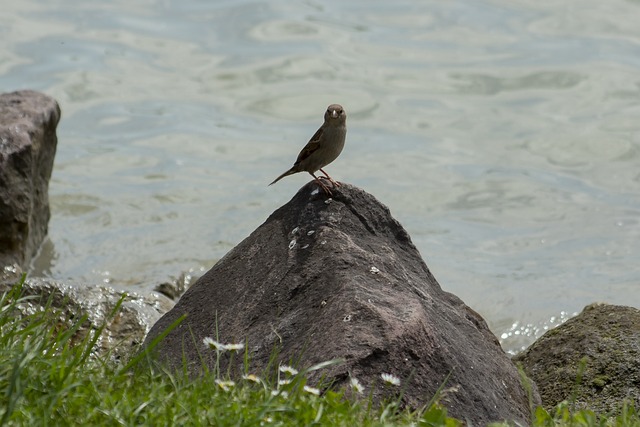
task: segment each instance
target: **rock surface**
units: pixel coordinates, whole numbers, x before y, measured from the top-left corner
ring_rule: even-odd
[[[111,287],[82,284],[76,284],[46,279],[27,279],[22,285],[23,296],[37,296],[26,301],[20,307],[23,314],[32,313],[43,309],[51,297],[51,306],[61,310],[65,317],[62,321],[66,322],[69,327],[81,317],[87,315],[87,320],[80,329],[76,340],[82,339],[90,330],[96,330],[106,323],[106,327],[97,343],[96,354],[103,355],[108,353],[117,359],[123,356],[129,356],[138,349],[153,324],[173,306],[173,302],[164,296],[156,293],[141,295],[131,292],[126,292]],[[112,316],[113,310],[124,293],[127,295],[120,309]],[[0,284],[0,294],[8,291],[12,285]]]
[[[224,343],[247,342],[252,370],[262,371],[275,348],[280,348],[280,361],[300,360],[299,367],[304,368],[316,363],[341,358],[346,362],[318,372],[339,386],[346,384],[350,375],[360,380],[368,392],[376,382],[374,398],[378,401],[386,388],[381,385],[380,373],[390,373],[404,380],[403,403],[416,408],[429,402],[448,376],[446,397],[442,401],[453,416],[481,425],[497,420],[515,420],[526,424],[529,420],[529,402],[516,369],[480,316],[452,294],[442,291],[404,229],[390,214],[387,208],[362,190],[343,184],[330,201],[312,181],[302,188],[290,202],[273,213],[267,220],[186,291],[177,304],[155,324],[146,339],[147,344],[185,313],[187,318],[167,336],[157,349],[157,357],[173,368],[181,368],[185,356],[192,375],[201,374],[203,361],[212,370],[215,366],[215,354],[204,347],[203,338],[213,337]],[[534,390],[533,402],[540,399]]]
[[[585,408],[602,413],[616,411],[625,398],[637,405],[640,400],[640,310],[634,308],[604,304],[593,304],[586,307],[580,314],[561,325],[547,332],[525,351],[514,358],[515,361],[521,362],[526,372],[536,383],[539,389],[543,405],[548,411],[563,400],[574,401],[576,408]]]
[[[48,198],[48,184],[52,171],[57,142],[56,127],[60,118],[60,108],[54,99],[37,92],[25,90],[11,93],[0,94],[0,267],[15,264],[25,270],[47,233],[50,214]]]

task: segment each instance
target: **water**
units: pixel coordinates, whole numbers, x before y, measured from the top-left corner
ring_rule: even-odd
[[[52,215],[49,238],[31,274],[129,286],[133,290],[148,289],[187,270],[207,269],[283,204],[309,179],[300,173],[269,187],[265,186],[289,166],[321,122],[324,109],[332,102],[342,103],[349,114],[347,146],[340,158],[326,169],[335,178],[361,187],[389,206],[395,217],[406,227],[440,284],[482,314],[508,351],[516,350],[595,300],[640,307],[640,119],[640,3],[636,0],[541,2],[532,0],[391,2],[180,1],[110,2],[0,0],[0,91],[34,88],[57,98],[63,110],[56,161],[50,188]]]

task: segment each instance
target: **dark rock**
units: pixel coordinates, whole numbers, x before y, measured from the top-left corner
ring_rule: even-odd
[[[314,182],[304,186],[290,202],[276,211],[258,228],[186,291],[177,304],[154,325],[145,342],[150,342],[185,313],[187,318],[159,345],[157,356],[174,369],[181,369],[185,356],[191,374],[200,375],[203,362],[213,370],[216,356],[202,344],[205,337],[213,337],[224,343],[247,342],[252,368],[261,371],[267,364],[273,349],[279,348],[281,363],[299,359],[301,369],[320,362],[341,358],[346,362],[319,372],[339,386],[347,383],[350,373],[368,389],[377,383],[374,399],[379,400],[384,392],[379,374],[390,373],[406,381],[403,403],[416,408],[429,402],[450,373],[446,386],[449,390],[444,402],[452,415],[481,426],[496,420],[516,420],[526,424],[530,418],[529,401],[516,368],[504,352],[482,318],[454,295],[442,291],[406,232],[385,206],[363,191],[347,184],[334,191],[336,198],[328,200]],[[539,398],[534,390],[533,402]]]
[[[78,342],[91,330],[96,330],[106,323],[106,326],[98,341],[95,350],[96,356],[108,354],[115,359],[130,355],[137,350],[153,324],[173,306],[173,302],[162,295],[154,293],[142,295],[110,287],[71,283],[44,279],[27,279],[22,285],[23,296],[37,296],[26,301],[19,306],[24,315],[42,310],[51,297],[51,307],[60,310],[64,317],[60,320],[70,327],[86,314],[87,319],[79,330],[74,341]],[[127,294],[119,310],[112,316],[115,307],[124,294]],[[0,293],[7,292],[12,286],[0,283]]]
[[[25,270],[46,235],[50,216],[48,197],[48,183],[51,175],[57,142],[56,127],[60,118],[60,108],[54,99],[40,93],[25,90],[11,93],[0,94],[0,267],[15,263]]]
[[[539,389],[543,405],[548,411],[564,400],[574,402],[576,409],[589,409],[603,414],[619,410],[624,399],[637,404],[640,400],[640,310],[629,307],[604,304],[592,304],[584,309],[580,314],[561,325],[547,332],[526,350],[515,357],[514,361],[521,362],[526,372],[536,383]]]

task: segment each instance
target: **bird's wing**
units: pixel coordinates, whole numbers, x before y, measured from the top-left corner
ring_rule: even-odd
[[[319,148],[321,139],[323,134],[323,130],[321,126],[317,131],[310,140],[307,144],[301,151],[294,165],[298,165],[301,162],[307,158],[312,154]]]

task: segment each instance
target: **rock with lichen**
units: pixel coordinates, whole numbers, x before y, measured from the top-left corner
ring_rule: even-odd
[[[543,405],[548,411],[562,401],[570,401],[578,409],[588,409],[601,413],[609,413],[617,411],[625,401],[637,404],[640,400],[640,310],[630,307],[602,304],[593,304],[586,307],[580,314],[546,333],[525,351],[515,357],[514,360],[521,363],[526,372],[536,383],[539,389]]]

